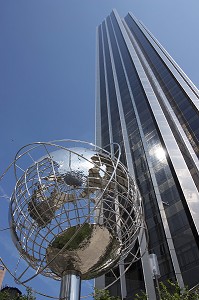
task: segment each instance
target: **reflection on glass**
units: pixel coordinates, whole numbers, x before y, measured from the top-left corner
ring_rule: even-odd
[[[162,147],[163,146],[158,145],[160,146],[155,147],[155,150],[153,147],[153,151],[150,151],[152,155],[153,155],[160,161],[161,161],[165,160],[166,156],[166,152],[165,151]]]

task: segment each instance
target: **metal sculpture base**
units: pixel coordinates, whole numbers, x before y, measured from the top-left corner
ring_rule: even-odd
[[[80,298],[81,282],[81,278],[79,273],[75,271],[68,271],[67,273],[63,275],[61,282],[60,296],[59,299],[62,300],[79,300]]]

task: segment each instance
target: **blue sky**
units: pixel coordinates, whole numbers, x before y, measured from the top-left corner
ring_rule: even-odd
[[[95,94],[95,34],[97,25],[115,8],[121,16],[125,16],[129,10],[145,24],[171,55],[190,78],[196,86],[199,86],[199,60],[198,56],[199,50],[199,0],[169,0],[165,1],[159,0],[0,0],[0,133],[1,137],[0,158],[0,174],[11,161],[19,148],[28,143],[36,141],[47,141],[57,139],[68,138],[84,140],[94,142]],[[2,221],[7,209],[7,202],[2,199],[0,207],[0,217]],[[0,257],[6,255],[1,239],[0,246]],[[10,185],[3,186],[6,193],[11,194]],[[11,283],[8,274],[5,279],[5,283]],[[44,279],[46,289],[50,288],[48,282]]]

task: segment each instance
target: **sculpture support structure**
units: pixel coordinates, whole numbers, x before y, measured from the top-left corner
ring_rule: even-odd
[[[78,300],[80,299],[81,283],[81,278],[79,273],[75,271],[67,271],[67,273],[63,274],[62,280],[61,281],[60,296],[60,300]]]

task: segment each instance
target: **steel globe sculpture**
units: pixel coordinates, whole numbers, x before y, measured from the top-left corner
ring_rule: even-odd
[[[16,184],[11,198],[9,214],[12,239],[22,258],[35,270],[35,274],[32,278],[40,274],[62,281],[61,286],[60,299],[79,299],[80,280],[92,279],[105,273],[125,259],[131,250],[143,224],[142,211],[140,195],[134,181],[129,174],[125,166],[119,161],[120,151],[119,146],[115,156],[106,151],[91,144],[85,143],[76,142],[76,147],[67,146],[72,142],[70,140],[46,143],[36,143],[23,147],[17,154],[14,163],[16,179]],[[71,288],[66,289],[67,285],[75,287],[76,293],[71,294]],[[32,157],[32,164],[27,165],[26,157]],[[23,272],[18,278],[24,283],[31,279],[22,280]],[[19,165],[21,160],[23,165]]]

